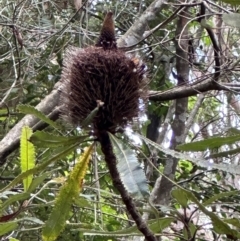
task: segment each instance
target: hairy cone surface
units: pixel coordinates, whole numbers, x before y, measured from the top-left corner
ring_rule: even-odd
[[[145,66],[139,61],[119,50],[107,50],[97,47],[89,47],[84,49],[72,48],[67,51],[64,61],[64,67],[62,73],[62,79],[65,85],[62,92],[63,113],[72,124],[81,126],[81,122],[97,107],[99,102],[104,102],[103,106],[99,107],[97,114],[93,120],[93,125],[94,131],[100,131],[105,130],[114,133],[119,126],[124,127],[127,122],[138,116],[140,99],[145,99],[146,95],[146,87]]]
[[[81,126],[82,121],[86,119],[92,111],[99,107],[96,115],[93,120],[93,126],[95,133],[105,131],[115,132],[117,127],[121,127],[125,126],[127,122],[138,116],[140,99],[145,99],[146,95],[146,86],[145,67],[140,60],[117,49],[113,16],[113,12],[108,12],[105,17],[100,33],[100,35],[95,46],[82,49],[76,48],[72,48],[68,50],[64,59],[64,67],[62,73],[62,80],[65,86],[62,92],[63,113],[72,124]]]

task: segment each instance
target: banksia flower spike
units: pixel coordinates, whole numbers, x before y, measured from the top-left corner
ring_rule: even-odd
[[[113,13],[108,13],[105,18],[100,35],[95,46],[88,47],[84,49],[74,48],[70,48],[67,52],[64,61],[64,67],[62,73],[62,79],[64,86],[62,93],[63,114],[69,122],[76,126],[81,126],[82,121],[101,103],[98,112],[94,118],[92,125],[95,133],[104,130],[115,133],[118,127],[123,127],[135,117],[138,117],[140,99],[144,100],[146,96],[146,80],[145,67],[142,62],[130,55],[126,55],[123,51],[117,49],[115,35],[113,17]]]

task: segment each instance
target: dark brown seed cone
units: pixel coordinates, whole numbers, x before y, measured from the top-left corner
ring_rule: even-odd
[[[125,53],[119,50],[113,51],[105,51],[101,48],[93,47],[89,47],[84,49],[72,48],[67,51],[64,61],[64,66],[61,77],[64,85],[61,96],[63,107],[62,113],[68,121],[74,125],[81,126],[81,122],[98,106],[100,102],[105,103],[99,109],[93,120],[93,127],[96,134],[98,131],[105,130],[114,133],[118,127],[123,127],[130,121],[139,114],[140,107],[140,103],[144,102],[147,93],[146,86],[145,66],[139,60],[126,55]]]
[[[100,35],[95,46],[100,47],[102,47],[104,50],[109,49],[115,49],[117,48],[115,36],[115,29],[113,17],[113,13],[112,12],[108,12],[105,17],[102,28],[100,32]]]

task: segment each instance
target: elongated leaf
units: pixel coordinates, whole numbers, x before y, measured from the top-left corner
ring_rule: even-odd
[[[209,163],[211,162],[204,160],[206,159],[199,158],[195,158],[185,154],[169,149],[165,148],[158,144],[139,134],[135,133],[138,137],[142,139],[147,143],[151,145],[162,152],[173,157],[184,160],[188,160],[192,162],[198,166],[205,168],[213,168],[224,171],[234,174],[240,174],[240,167],[239,165],[227,164],[223,164]]]
[[[121,230],[110,232],[105,231],[82,229],[84,228],[76,229],[79,231],[84,233],[84,235],[95,236],[111,236],[115,237],[120,236],[120,237],[125,236],[123,237],[136,236],[142,236],[142,234],[135,225],[131,227]],[[166,218],[162,218],[151,220],[148,222],[148,226],[155,234],[162,233],[162,231],[170,225],[174,220],[174,218],[168,217],[164,217]]]
[[[3,203],[1,206],[0,213],[2,213],[2,211],[8,207],[8,206],[17,201],[26,200],[28,197],[29,199],[30,193],[19,193],[21,194],[16,194],[11,196],[4,202]]]
[[[183,208],[187,208],[188,204],[188,200],[187,196],[184,192],[183,193],[181,189],[174,189],[171,193],[174,198],[178,201]]]
[[[45,115],[41,112],[33,107],[34,106],[26,105],[18,105],[17,108],[21,113],[27,114],[31,114],[38,118],[44,122],[57,129],[61,129],[61,126],[59,125],[55,122],[50,119]]]
[[[149,192],[146,178],[142,168],[141,168],[137,158],[135,152],[125,145],[118,139],[114,136],[110,134],[110,139],[114,149],[114,152],[118,161],[117,168],[123,183],[128,192],[136,198],[140,198],[141,199],[145,198],[149,196]]]
[[[240,141],[240,135],[234,135],[236,136],[222,137],[215,137],[203,140],[190,143],[184,144],[177,146],[177,149],[184,151],[204,151],[208,149],[211,149],[220,147],[223,145],[232,144],[238,141]]]
[[[98,106],[93,110],[92,110],[88,116],[82,121],[81,126],[82,128],[87,127],[90,123],[91,125],[91,123],[98,112],[99,108],[99,106]]]
[[[240,153],[240,148],[237,148],[227,151],[215,153],[208,156],[207,155],[207,159],[211,159],[221,157],[228,157],[228,158],[233,155]]]
[[[61,148],[61,151],[53,156],[52,158],[44,160],[42,160],[42,163],[33,168],[19,175],[9,184],[1,190],[0,189],[0,193],[11,188],[18,183],[24,179],[28,177],[28,176],[44,170],[47,166],[53,162],[58,160],[64,157],[75,149],[79,144],[77,143],[73,145],[69,147],[69,146]]]
[[[213,203],[214,202],[222,198],[223,198],[239,194],[239,191],[228,191],[230,192],[225,192],[218,194],[215,195],[209,198],[208,200],[204,201],[203,205],[206,206]]]
[[[32,223],[42,225],[45,223],[39,219],[35,217],[23,217],[23,218],[16,220],[16,222],[20,222],[19,223],[27,221],[28,223]]]
[[[43,225],[45,223],[39,219],[35,217],[24,217],[22,218],[16,219],[13,221],[8,221],[8,223],[22,223],[28,221],[26,222],[31,223]],[[0,224],[0,229],[1,227],[1,222]]]
[[[5,223],[0,223],[0,236],[7,234],[7,233],[12,231],[16,229],[18,225],[17,222],[7,222]]]
[[[79,143],[89,136],[77,136],[69,137],[59,136],[55,136],[49,133],[41,131],[37,131],[31,136],[30,141],[35,145],[41,147],[45,147],[52,148],[64,146],[68,145],[68,146],[73,144],[77,142]]]
[[[43,174],[39,176],[38,176],[33,179],[31,184],[28,189],[28,192],[31,193],[35,190],[38,186],[39,185],[43,182],[46,177],[47,179],[47,176],[51,174],[51,172],[47,172]]]
[[[88,165],[93,147],[92,144],[80,157],[78,162],[69,176],[67,181],[61,189],[57,198],[56,199],[55,205],[51,214],[43,229],[43,233],[42,236],[44,241],[53,241],[57,238],[60,233],[64,228],[67,220],[69,216],[71,206],[76,198],[78,197],[79,193],[82,188],[82,182],[87,170]]]
[[[32,135],[32,129],[26,126],[22,128],[22,132],[20,142],[20,154],[21,172],[23,173],[31,169],[35,166],[35,152],[33,144],[30,142],[29,141],[30,136]],[[23,179],[24,191],[26,192],[31,184],[33,175],[30,175]]]

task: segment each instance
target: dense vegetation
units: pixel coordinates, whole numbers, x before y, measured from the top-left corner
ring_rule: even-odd
[[[240,142],[239,116],[240,108],[238,93],[240,89],[239,76],[240,3],[230,0],[218,1],[202,0],[190,1],[134,0],[104,1],[100,0],[90,1],[71,0],[67,1],[24,1],[2,0],[0,4],[0,187],[0,240],[84,240],[88,241],[125,240],[145,240],[240,240],[239,174]],[[108,11],[113,11],[118,50],[124,52],[111,54],[114,65],[108,63],[108,52],[92,49],[98,39],[105,15]],[[77,84],[70,87],[64,82],[73,71],[66,72],[61,76],[64,66],[72,67],[71,63],[67,65],[66,52],[69,48],[81,61],[80,67],[82,71]],[[95,80],[89,84],[80,80],[88,77],[97,70],[104,83],[94,87]],[[118,86],[119,75],[127,79],[136,78],[136,86],[133,80],[130,87]],[[73,100],[79,104],[78,109],[71,102],[75,89],[83,89],[79,98]],[[93,61],[88,60],[100,51],[100,55]],[[98,91],[107,95],[97,100]],[[81,54],[88,52],[86,63]],[[102,61],[105,68],[103,72],[101,67]],[[64,101],[67,94],[68,106]],[[100,40],[97,48],[102,48]]]

